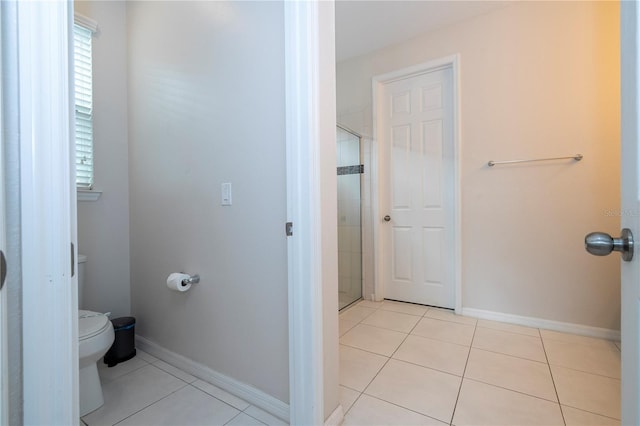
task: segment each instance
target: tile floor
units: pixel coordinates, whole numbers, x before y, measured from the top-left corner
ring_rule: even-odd
[[[344,425],[519,425],[570,425],[620,425],[620,344],[609,341],[458,316],[449,311],[390,301],[379,303],[362,301],[340,313],[340,375],[341,401],[345,414]],[[196,378],[138,349],[136,357],[111,369],[99,362],[105,400],[104,406],[82,418],[82,423],[89,426],[110,425],[285,425],[282,421],[219,388]]]
[[[240,426],[263,425],[285,425],[286,423],[215,386],[198,379],[138,349],[136,357],[109,369],[102,361],[98,363],[103,389],[105,404],[97,410],[83,417],[81,424],[90,426],[113,425],[123,426],[166,425],[170,426],[201,425],[233,425]]]
[[[379,302],[362,301],[340,313],[340,370],[341,402],[346,414],[345,425],[560,425],[620,425],[620,343],[574,335],[458,316],[447,310],[389,301]]]

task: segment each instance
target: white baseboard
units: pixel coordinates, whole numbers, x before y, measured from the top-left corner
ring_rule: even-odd
[[[342,423],[344,419],[344,413],[343,408],[341,404],[338,405],[338,406],[332,413],[325,421],[324,425],[327,426],[340,426]]]
[[[462,315],[481,319],[497,321],[519,325],[581,335],[597,338],[618,341],[620,340],[620,331],[583,325],[579,324],[549,320],[490,311],[471,308],[462,308]]]
[[[289,405],[270,395],[249,385],[227,376],[199,363],[169,350],[137,334],[136,339],[136,347],[198,378],[216,386],[277,417],[288,422],[289,420]]]

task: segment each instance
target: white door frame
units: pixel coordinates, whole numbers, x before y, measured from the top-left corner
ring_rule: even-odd
[[[7,344],[8,340],[7,313],[7,300],[6,295],[7,291],[3,288],[3,283],[0,281],[0,424],[9,424],[9,417],[8,413],[9,403],[9,381],[8,358]],[[5,225],[6,206],[5,189],[5,148],[3,103],[4,81],[0,81],[0,130],[0,168],[0,250],[5,254],[7,253]],[[5,71],[3,64],[3,50],[4,46],[0,46],[0,69],[4,75]],[[0,4],[0,38],[3,38],[3,34],[2,7]]]
[[[325,404],[334,399],[339,406],[327,418],[327,423],[340,424],[343,414],[338,402],[337,360],[338,356],[337,307],[338,292],[337,279],[337,191],[335,165],[336,127],[334,20],[334,2],[326,1],[284,1],[286,92],[287,209],[287,221],[293,223],[293,235],[288,238],[289,340],[290,425],[320,425],[325,423]],[[325,402],[326,395],[335,397]]]
[[[73,150],[70,57],[73,8],[71,1],[57,0],[49,2],[15,2],[16,14],[10,18],[16,36],[2,40],[3,46],[17,62],[16,73],[9,80],[18,86],[18,90],[11,90],[9,104],[20,107],[3,112],[19,125],[19,133],[12,135],[12,143],[20,153],[19,176],[12,176],[12,180],[19,181],[20,213],[20,227],[12,237],[20,240],[22,261],[21,272],[16,288],[21,288],[22,305],[14,309],[21,311],[22,339],[22,424],[79,424],[78,398],[77,279],[71,274],[73,254],[71,243],[75,243],[75,182],[72,178],[74,166],[71,161]]]
[[[372,203],[374,254],[374,289],[375,299],[379,301],[384,299],[384,286],[382,274],[382,249],[380,241],[382,223],[380,217],[383,206],[381,206],[379,171],[380,167],[382,147],[378,140],[378,136],[381,132],[382,121],[378,117],[383,101],[382,97],[384,85],[389,83],[451,66],[453,77],[453,116],[454,172],[454,234],[454,273],[455,313],[462,314],[461,229],[461,197],[460,174],[461,170],[460,83],[460,56],[456,54],[377,76],[372,78],[373,112],[373,141],[371,170],[372,174]]]

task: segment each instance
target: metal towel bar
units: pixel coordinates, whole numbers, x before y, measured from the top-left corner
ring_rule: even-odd
[[[572,160],[578,161],[582,160],[583,156],[582,154],[578,154],[573,156],[560,157],[533,159],[509,160],[505,161],[490,161],[487,163],[489,167],[493,167],[494,165],[503,164],[508,164],[528,162],[546,161],[555,160],[574,159]]]

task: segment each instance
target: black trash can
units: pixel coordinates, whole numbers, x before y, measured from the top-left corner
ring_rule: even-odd
[[[128,360],[132,358],[136,355],[135,342],[135,317],[120,317],[112,320],[115,334],[114,342],[104,357],[104,363],[111,367]]]

